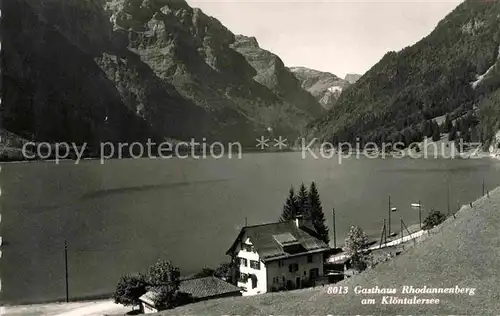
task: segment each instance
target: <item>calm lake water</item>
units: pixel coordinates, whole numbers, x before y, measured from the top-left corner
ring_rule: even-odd
[[[316,181],[329,225],[331,221],[331,208],[336,207],[337,240],[343,242],[350,225],[359,225],[373,238],[379,238],[383,219],[387,216],[389,194],[399,212],[393,213],[392,230],[398,230],[400,215],[408,225],[418,223],[418,211],[410,209],[410,204],[421,200],[425,210],[432,208],[447,212],[447,186],[449,182],[452,210],[459,204],[465,204],[481,195],[483,178],[489,189],[500,185],[500,162],[486,159],[474,160],[349,159],[339,165],[336,159],[302,159],[300,153],[274,153],[270,154],[244,154],[242,159],[194,160],[113,160],[102,165],[97,161],[85,161],[78,165],[68,162],[57,165],[47,162],[3,164],[0,178],[2,189],[2,212],[1,235],[4,241],[0,266],[2,285],[2,302],[7,303],[35,302],[65,298],[64,265],[64,239],[69,243],[69,285],[70,297],[85,297],[112,292],[119,277],[124,274],[143,271],[159,258],[169,259],[179,266],[183,274],[193,273],[205,266],[213,267],[228,259],[225,253],[247,218],[249,225],[277,221],[290,186]]]

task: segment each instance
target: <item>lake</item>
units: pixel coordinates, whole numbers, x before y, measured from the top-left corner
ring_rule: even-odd
[[[214,267],[229,258],[224,254],[247,219],[249,225],[277,221],[290,186],[315,181],[319,190],[328,224],[332,221],[331,210],[335,206],[338,243],[342,243],[351,225],[359,225],[373,238],[380,238],[382,223],[388,212],[388,195],[399,210],[393,214],[392,231],[398,231],[400,215],[407,225],[418,223],[418,211],[410,208],[410,203],[422,202],[425,215],[431,207],[447,213],[447,186],[450,186],[451,209],[456,210],[458,204],[466,204],[481,195],[483,179],[489,189],[500,185],[500,162],[487,159],[460,160],[430,159],[349,159],[339,165],[336,159],[302,159],[301,153],[283,153],[261,154],[243,154],[243,159],[227,158],[204,160],[186,159],[146,160],[113,160],[101,165],[99,161],[85,161],[76,166],[70,160],[57,165],[51,162],[16,163],[2,164],[0,179],[2,190],[1,203],[2,213],[1,234],[3,238],[1,265],[2,299],[4,303],[40,302],[65,298],[64,241],[68,243],[69,289],[71,299],[112,293],[120,276],[126,273],[142,272],[159,258],[168,259],[180,267],[182,275],[196,272],[205,266]]]

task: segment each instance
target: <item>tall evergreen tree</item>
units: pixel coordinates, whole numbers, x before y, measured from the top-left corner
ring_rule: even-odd
[[[452,128],[453,124],[451,119],[449,115],[450,114],[447,114],[445,119],[443,131],[445,133],[449,133]]]
[[[308,192],[304,184],[305,183],[302,183],[299,189],[297,196],[296,200],[297,198],[298,210],[297,215],[304,215],[308,214],[309,208],[309,199]]]
[[[280,222],[288,221],[294,219],[298,212],[299,207],[298,206],[297,199],[295,195],[293,186],[289,189],[289,194],[285,203],[282,214],[280,218]]]
[[[457,129],[455,125],[453,123],[452,126],[450,130],[449,129],[448,140],[451,141],[452,141],[456,139],[457,133]]]
[[[433,129],[432,140],[435,141],[439,141],[441,137],[440,136],[440,131],[438,126],[436,125]]]
[[[322,204],[320,198],[319,193],[316,186],[314,182],[312,182],[309,190],[308,197],[308,203],[309,209],[307,215],[306,215],[309,220],[311,220],[313,225],[321,240],[325,242],[328,246],[329,242],[329,230],[325,223],[325,216],[322,208]]]
[[[424,121],[423,132],[425,137],[431,137],[433,132],[432,125],[429,121]]]

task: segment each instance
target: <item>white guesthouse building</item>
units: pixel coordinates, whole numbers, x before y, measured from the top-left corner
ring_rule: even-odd
[[[299,218],[292,221],[243,227],[238,236],[231,247],[227,252],[239,266],[239,275],[237,275],[237,285],[243,289],[243,295],[247,296],[286,289],[294,289],[306,287],[315,279],[323,274],[324,253],[329,250],[329,246],[319,239],[311,225]]]

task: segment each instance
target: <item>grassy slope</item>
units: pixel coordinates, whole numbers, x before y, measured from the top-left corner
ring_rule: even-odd
[[[462,314],[489,315],[498,313],[500,309],[500,273],[498,257],[500,250],[500,188],[490,193],[490,198],[483,197],[473,204],[473,208],[463,207],[454,220],[452,216],[441,226],[433,230],[432,237],[418,244],[395,259],[379,265],[371,270],[338,284],[348,286],[350,293],[344,296],[327,295],[327,287],[280,293],[272,293],[259,296],[214,300],[189,305],[161,313],[164,315],[192,314],[197,315],[221,315],[225,314],[256,315],[282,314],[289,315],[362,314],[379,314],[383,315],[416,313],[429,314]],[[476,287],[476,292],[474,296],[463,294],[449,294],[419,295],[419,297],[437,297],[442,302],[438,305],[380,305],[381,295],[356,295],[352,293],[354,286],[367,287],[398,287],[405,285],[436,287]],[[361,298],[377,298],[377,305],[361,305]],[[397,296],[404,297],[399,289]]]

